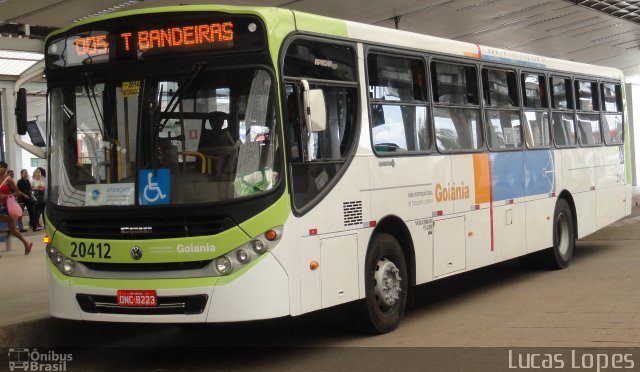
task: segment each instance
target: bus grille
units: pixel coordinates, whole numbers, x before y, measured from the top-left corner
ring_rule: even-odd
[[[201,314],[205,309],[208,298],[206,294],[188,296],[158,297],[158,306],[152,307],[126,307],[118,306],[116,296],[91,295],[87,294],[77,294],[76,298],[79,305],[84,312],[91,313],[116,314],[137,315],[190,315]]]
[[[164,271],[187,270],[194,270],[201,269],[210,263],[213,260],[204,260],[202,261],[174,262],[158,263],[115,263],[93,262],[81,262],[90,269],[98,271],[117,271],[122,272],[133,271],[137,272],[154,271]]]
[[[126,218],[106,218],[67,220],[60,225],[60,231],[69,236],[79,238],[138,240],[203,236],[216,234],[235,226],[234,222],[229,218],[194,216],[195,217],[182,217],[150,218],[145,220]]]

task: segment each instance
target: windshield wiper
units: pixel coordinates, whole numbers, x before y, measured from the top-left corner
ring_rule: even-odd
[[[105,132],[104,127],[104,117],[100,109],[100,106],[97,100],[93,85],[91,83],[89,78],[88,73],[85,72],[82,76],[84,88],[89,100],[97,125],[102,137],[105,141],[109,142],[108,133]]]
[[[170,115],[175,111],[183,99],[185,93],[197,76],[202,70],[206,63],[198,62],[192,66],[192,69],[179,84],[177,90],[170,100],[165,109],[161,114],[156,124],[155,133],[156,135],[162,131],[170,119]]]
[[[197,62],[192,65],[191,70],[183,79],[179,84],[175,93],[171,98],[164,111],[159,113],[162,101],[163,89],[160,89],[152,119],[155,124],[153,129],[152,146],[153,151],[157,151],[159,135],[167,124],[171,115],[181,103],[186,92],[192,84],[197,76],[202,70],[207,63],[201,62]],[[152,156],[152,167],[154,171],[157,170],[157,155]]]

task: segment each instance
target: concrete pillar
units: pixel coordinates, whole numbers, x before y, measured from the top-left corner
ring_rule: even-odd
[[[16,130],[15,105],[15,93],[13,88],[14,82],[9,81],[7,82],[0,82],[2,105],[5,152],[5,159],[10,169],[13,169],[17,173],[22,167],[23,162],[22,155],[22,149],[15,144],[14,137]]]

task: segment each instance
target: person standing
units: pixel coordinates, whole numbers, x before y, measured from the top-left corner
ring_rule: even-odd
[[[28,255],[31,251],[33,244],[26,241],[25,239],[16,228],[14,220],[9,216],[6,204],[8,196],[16,195],[20,192],[17,187],[15,182],[11,179],[7,173],[8,166],[6,162],[0,160],[0,221],[6,223],[10,233],[17,237],[23,244],[25,248],[25,255]]]
[[[38,167],[37,169],[39,169],[41,174],[41,178],[46,188],[47,184],[47,178],[46,169],[42,167]],[[43,224],[46,224],[46,221],[44,217],[45,214],[46,198],[43,198],[42,208],[41,213],[43,220]],[[42,227],[42,225],[39,226]]]
[[[19,191],[17,195],[17,201],[21,209],[21,213],[23,211],[25,206],[22,200],[26,195],[18,188]],[[16,223],[17,227],[20,232],[24,232],[28,231],[24,228],[22,217],[22,214],[17,220]],[[9,170],[8,169],[7,174],[11,179],[15,181],[15,175],[13,170]]]
[[[38,231],[39,229],[37,225],[38,220],[34,216],[34,203],[31,185],[28,172],[26,169],[21,169],[21,178],[17,181],[17,186],[23,195],[20,196],[20,203],[24,204],[27,210],[29,217],[29,225],[33,231]]]
[[[31,190],[33,191],[34,199],[34,215],[36,227],[42,227],[39,221],[44,211],[45,201],[45,194],[46,184],[41,174],[40,168],[38,168],[34,171],[31,183]]]

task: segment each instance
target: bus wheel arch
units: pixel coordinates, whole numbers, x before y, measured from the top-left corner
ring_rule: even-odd
[[[518,257],[518,260],[523,267],[527,269],[540,269],[553,270],[564,269],[570,264],[575,248],[575,241],[577,238],[577,220],[575,204],[571,193],[564,189],[558,197],[555,204],[553,214],[552,228],[549,232],[552,236],[552,246],[550,247],[524,256]],[[570,231],[572,236],[565,235]],[[572,216],[568,220],[568,215]]]

